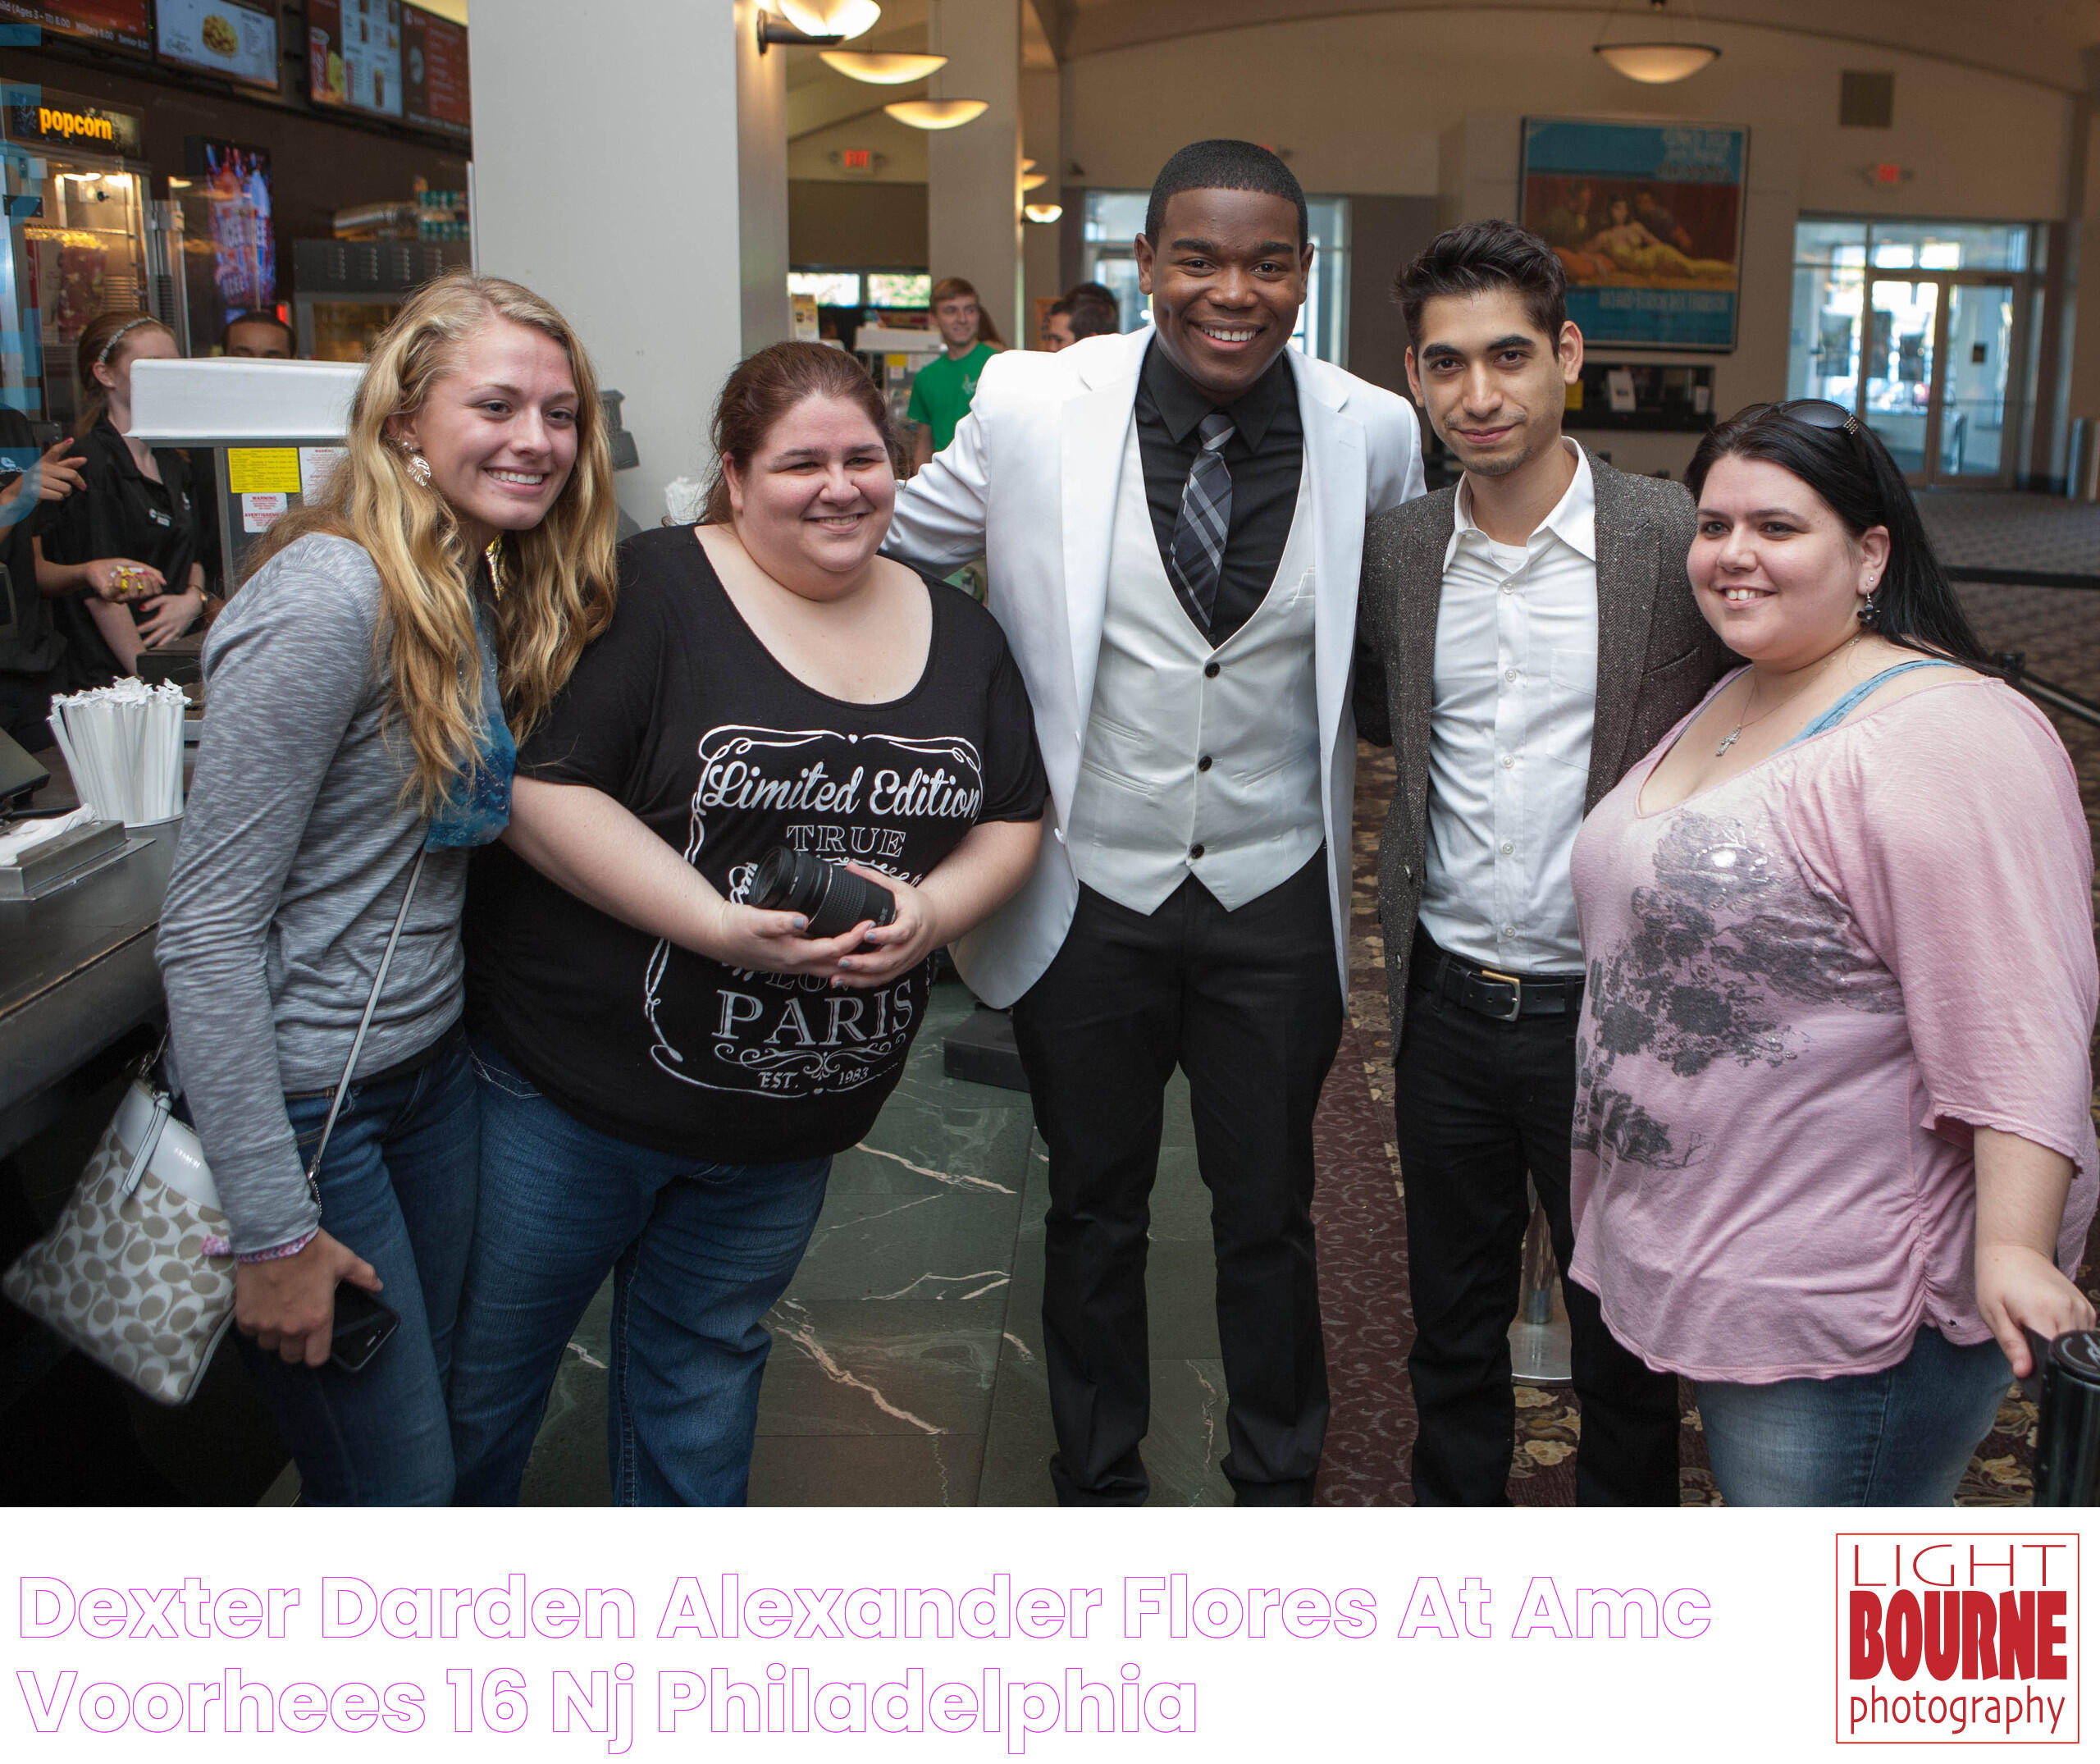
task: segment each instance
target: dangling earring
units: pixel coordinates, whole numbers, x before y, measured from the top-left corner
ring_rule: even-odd
[[[429,463],[412,442],[404,438],[399,443],[402,451],[408,455],[407,469],[418,487],[427,488],[431,480],[431,471]]]
[[[1878,583],[1869,587],[1857,610],[1856,616],[1863,627],[1871,627],[1878,615],[1874,595],[1874,587],[1878,587]]]

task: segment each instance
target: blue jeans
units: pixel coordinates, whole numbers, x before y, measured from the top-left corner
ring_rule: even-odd
[[[1910,1356],[1894,1368],[1874,1373],[1757,1385],[1700,1382],[1695,1389],[1716,1484],[1730,1506],[1949,1506],[1976,1446],[1988,1435],[2013,1375],[1995,1341],[1961,1347],[1929,1327],[1920,1328]]]
[[[788,1283],[806,1248],[824,1200],[830,1158],[736,1167],[646,1148],[591,1129],[546,1099],[486,1041],[473,1044],[482,1105],[482,1203],[454,1358],[451,1407],[461,1505],[514,1504],[567,1341],[609,1270],[614,1275],[608,1401],[608,1446],[616,1506],[744,1504],[762,1374],[772,1341],[761,1320]]]
[[[372,1264],[385,1285],[378,1298],[400,1317],[399,1328],[362,1373],[290,1365],[236,1335],[301,1471],[303,1503],[335,1506],[446,1505],[452,1497],[454,1469],[445,1396],[454,1325],[475,1218],[480,1123],[470,1057],[457,1036],[426,1066],[407,1076],[377,1085],[353,1084],[319,1171],[322,1228]],[[310,1158],[326,1121],[330,1099],[325,1095],[286,1099],[302,1163]]]

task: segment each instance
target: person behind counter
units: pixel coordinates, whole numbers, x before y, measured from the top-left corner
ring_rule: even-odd
[[[454,1320],[475,1214],[480,1111],[462,1034],[459,918],[468,847],[494,838],[504,825],[514,725],[529,730],[612,611],[615,514],[609,453],[591,368],[570,327],[551,306],[517,284],[459,272],[418,291],[377,343],[355,395],[345,463],[319,501],[272,529],[259,566],[211,632],[203,656],[211,705],[159,932],[176,1074],[217,1181],[238,1260],[235,1321],[314,1504],[445,1504],[454,1489],[445,1389]],[[327,1363],[339,1281],[381,1294],[401,1325],[364,1372],[352,1376]],[[377,967],[412,881],[417,888],[346,1104],[313,1185],[305,1177]]]
[[[1979,671],[1984,653],[1931,551],[1904,479],[1875,433],[1835,404],[1808,400],[1749,408],[1708,433],[1686,474],[1698,505],[1687,569],[1705,620],[1749,665],[1730,672],[1596,807],[1577,837],[1573,871],[1589,977],[1581,1018],[1573,1177],[1577,1241],[1569,1277],[1598,1294],[1611,1332],[1654,1368],[1693,1380],[1716,1483],[1729,1505],[1947,1505],[2014,1377],[2032,1369],[2022,1328],[2049,1337],[2093,1325],[2095,1309],[2072,1281],[2096,1199],[2089,1041],[2097,1007],[2089,837],[2073,765],[2047,717],[2007,685]]]
[[[91,320],[77,342],[84,491],[69,500],[39,538],[38,583],[45,595],[62,596],[57,619],[81,674],[99,682],[135,672],[138,655],[182,636],[203,615],[206,581],[203,539],[209,486],[194,487],[189,464],[182,451],[130,440],[132,365],[139,360],[180,359],[176,340],[165,325],[140,312],[112,311]]]
[[[293,360],[297,355],[296,338],[290,326],[267,310],[240,313],[229,320],[221,334],[221,354],[229,358],[278,360]]]
[[[714,419],[719,475],[701,524],[643,532],[624,543],[619,609],[522,756],[510,832],[477,863],[468,921],[470,1011],[485,1105],[482,1199],[452,1377],[460,1501],[514,1503],[565,1345],[609,1271],[614,1275],[608,1431],[615,1505],[742,1505],[769,1337],[762,1324],[810,1241],[833,1155],[860,1142],[897,1082],[928,1002],[929,957],[1010,896],[1033,864],[1047,789],[1026,691],[997,623],[966,593],[878,556],[897,491],[887,404],[851,355],[800,341],[762,350],[731,374]],[[851,865],[894,901],[894,921],[815,937],[802,915],[751,904],[760,861],[784,846]]]
[[[52,619],[49,596],[41,592],[33,541],[35,533],[63,500],[81,487],[80,468],[84,463],[69,436],[39,452],[27,418],[18,410],[0,407],[0,728],[31,752],[52,745],[46,719],[51,697],[75,687],[66,638]]]

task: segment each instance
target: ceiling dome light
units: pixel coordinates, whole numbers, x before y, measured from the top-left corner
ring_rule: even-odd
[[[1025,207],[1024,212],[1026,221],[1033,224],[1043,225],[1053,224],[1061,219],[1063,211],[1061,204],[1032,204]]]
[[[847,40],[862,35],[880,21],[881,9],[876,0],[774,0],[778,10],[789,23],[808,36]]]
[[[896,120],[913,127],[930,131],[956,128],[977,119],[989,107],[987,101],[967,98],[943,100],[930,99],[909,100],[883,105],[883,111]]]
[[[822,50],[819,59],[835,71],[854,80],[883,85],[902,85],[925,79],[947,64],[945,56],[926,54]]]
[[[1030,172],[1035,170],[1038,162],[1033,158],[1025,158],[1020,161],[1020,170],[1024,173]]]
[[[1040,188],[1048,181],[1048,175],[1025,171],[1020,179],[1020,189],[1025,193]]]
[[[1662,30],[1628,42],[1602,41],[1593,45],[1593,53],[1620,75],[1640,83],[1653,85],[1671,84],[1688,78],[1717,60],[1722,52],[1713,45],[1677,40],[1675,25],[1666,16],[1668,0],[1647,0],[1652,20]],[[1623,0],[1616,0],[1604,35],[1609,39]],[[1697,8],[1691,7],[1696,21]]]
[[[1596,45],[1593,52],[1619,74],[1641,83],[1658,85],[1678,82],[1702,70],[1719,57],[1719,48],[1701,44],[1653,42],[1646,43]]]

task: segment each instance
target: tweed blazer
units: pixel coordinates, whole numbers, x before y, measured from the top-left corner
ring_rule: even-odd
[[[1598,660],[1594,729],[1585,802],[1586,814],[1703,695],[1734,660],[1697,610],[1685,568],[1695,526],[1693,500],[1682,483],[1619,473],[1592,455],[1597,559]],[[1395,749],[1396,782],[1380,844],[1378,889],[1395,1053],[1404,1016],[1408,967],[1422,895],[1427,816],[1433,665],[1445,553],[1455,525],[1455,486],[1376,515],[1366,526],[1359,604],[1359,644],[1354,697],[1358,735]]]

